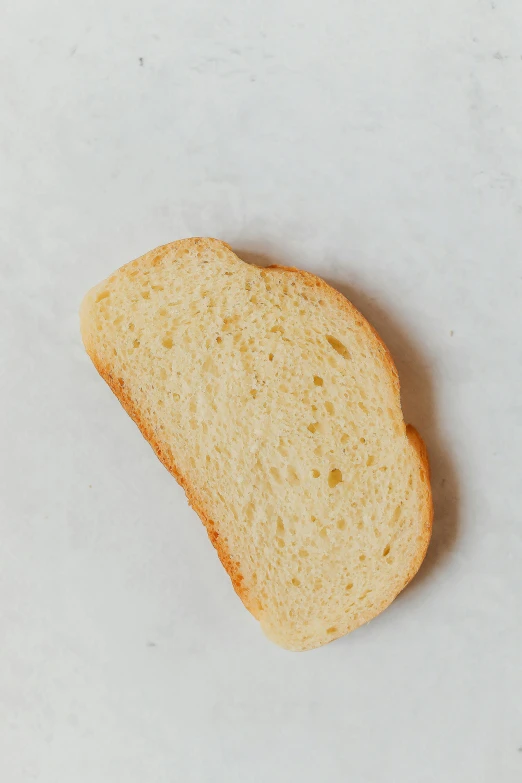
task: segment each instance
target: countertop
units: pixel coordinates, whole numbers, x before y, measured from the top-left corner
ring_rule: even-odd
[[[518,783],[522,778],[522,6],[519,0],[394,0],[325,0],[320,3],[286,0],[36,2],[4,2],[0,35],[0,433],[0,778],[7,783],[318,783]],[[165,470],[93,368],[80,343],[77,309],[85,292],[117,267],[160,244],[197,234],[222,238],[249,262],[297,265],[322,276],[348,296],[380,332],[398,363],[404,412],[426,440],[431,460],[435,510],[433,542],[418,577],[382,616],[345,638],[314,652],[294,654],[271,645],[242,606],[180,487]]]

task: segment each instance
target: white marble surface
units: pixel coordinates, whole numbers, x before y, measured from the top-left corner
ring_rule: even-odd
[[[6,783],[318,783],[517,783],[522,780],[522,476],[522,6],[519,0],[356,0],[86,1],[3,0],[0,36],[0,356],[1,475],[0,514],[0,779]],[[251,261],[283,261],[320,273],[350,296],[381,332],[396,357],[402,381],[405,413],[426,438],[432,461],[436,509],[434,540],[419,577],[385,614],[349,637],[310,654],[289,654],[269,644],[235,595],[183,493],[163,468],[87,360],[79,340],[77,311],[83,292],[116,267],[163,242],[198,234],[220,236]]]

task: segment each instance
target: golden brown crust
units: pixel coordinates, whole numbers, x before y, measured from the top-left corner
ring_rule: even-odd
[[[413,425],[407,424],[407,435],[411,444],[415,449],[418,455],[420,464],[420,476],[425,488],[425,498],[423,528],[423,532],[419,544],[419,550],[417,559],[413,562],[403,588],[412,580],[418,571],[424,559],[431,538],[434,512],[433,501],[430,480],[430,467],[427,449],[424,442],[418,432]]]
[[[217,530],[214,522],[205,511],[204,504],[195,487],[177,468],[171,449],[162,445],[125,390],[123,379],[115,377],[109,368],[98,357],[87,335],[82,332],[86,349],[97,370],[113,391],[126,411],[136,424],[160,460],[183,488],[189,503],[205,525],[210,540],[217,552],[219,559],[230,577],[234,589],[246,607],[257,619],[261,619],[262,607],[258,600],[249,594],[239,564],[232,558],[225,542]],[[259,270],[260,274],[280,274],[297,275],[309,286],[319,289],[365,332],[369,341],[387,368],[394,393],[400,406],[400,390],[398,374],[392,356],[377,331],[343,295],[320,278],[306,271],[291,267],[275,265]],[[403,586],[385,599],[380,607],[359,618],[352,630],[368,621],[385,609],[416,574],[425,556],[431,534],[433,511],[429,474],[429,466],[426,447],[413,426],[407,425],[407,437],[419,456],[421,478],[425,487],[425,516],[422,535],[419,544],[418,556],[412,564]],[[119,272],[128,275],[138,264],[158,265],[175,244],[177,254],[192,249],[197,245],[222,249],[233,255],[230,247],[219,240],[208,238],[191,238],[159,247],[142,257],[120,268]],[[109,280],[115,279],[113,274]]]

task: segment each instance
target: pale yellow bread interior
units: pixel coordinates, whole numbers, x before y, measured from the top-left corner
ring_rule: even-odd
[[[97,368],[169,470],[185,488],[189,501],[201,518],[238,594],[272,641],[293,651],[318,647],[357,628],[385,609],[414,575],[424,558],[431,532],[432,507],[427,458],[420,436],[403,422],[396,369],[388,351],[372,327],[344,297],[319,278],[300,270],[277,267],[261,269],[241,261],[224,242],[205,238],[183,240],[159,248],[126,265],[88,293],[81,308],[81,330],[86,349]]]

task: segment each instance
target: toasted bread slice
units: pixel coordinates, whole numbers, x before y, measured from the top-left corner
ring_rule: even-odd
[[[164,245],[123,267],[88,293],[81,307],[81,329],[85,346],[94,364],[160,458],[184,488],[189,501],[202,520],[238,595],[271,640],[290,650],[304,650],[317,647],[350,632],[384,610],[418,571],[431,535],[432,506],[427,455],[419,435],[403,422],[398,377],[392,358],[374,329],[342,295],[310,273],[285,267],[258,268],[241,261],[225,243],[203,237]]]

